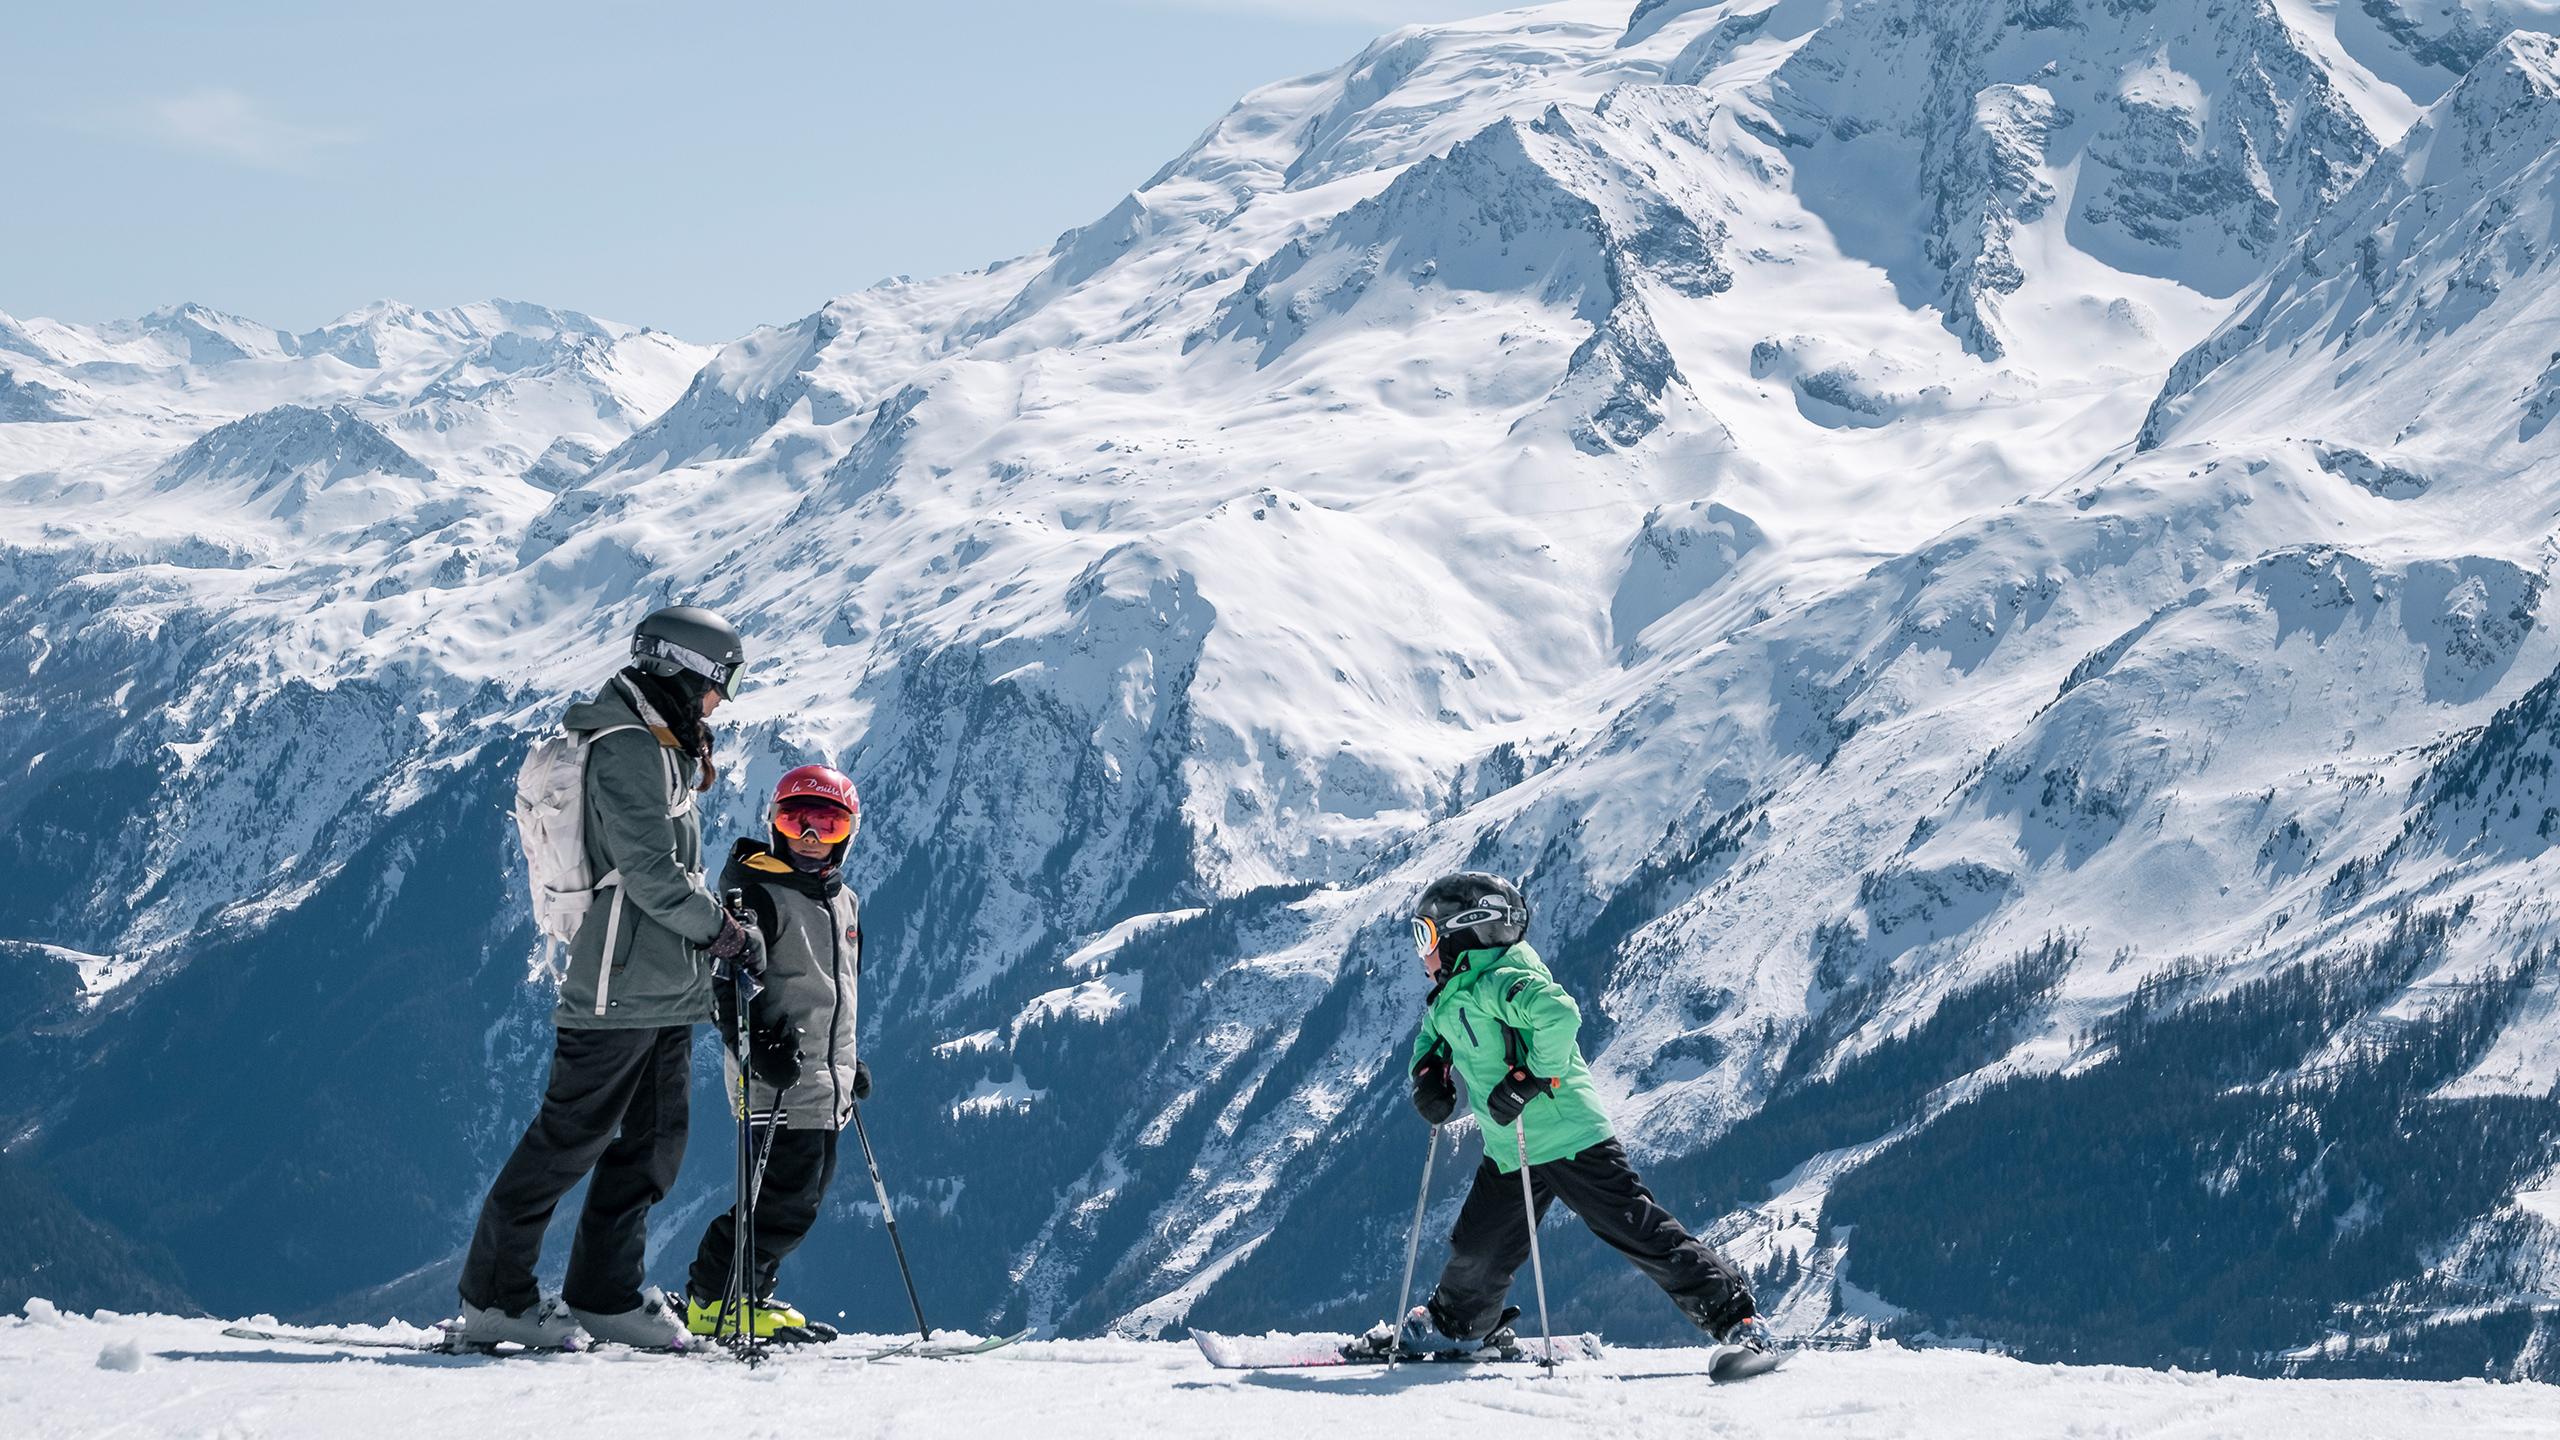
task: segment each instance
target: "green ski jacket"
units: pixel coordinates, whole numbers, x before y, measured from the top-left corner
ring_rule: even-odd
[[[1522,1113],[1529,1163],[1534,1166],[1570,1157],[1614,1135],[1577,1042],[1581,1016],[1577,1003],[1551,975],[1534,949],[1524,942],[1505,948],[1463,951],[1450,975],[1432,991],[1412,1053],[1412,1067],[1440,1054],[1450,1058],[1475,1112],[1487,1154],[1502,1172],[1517,1171],[1519,1146],[1512,1127],[1495,1125],[1485,1108],[1485,1097],[1502,1082],[1515,1058],[1532,1074],[1560,1082],[1550,1093],[1532,1099]]]

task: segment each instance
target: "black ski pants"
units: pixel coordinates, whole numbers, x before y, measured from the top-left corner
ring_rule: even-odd
[[[518,1313],[539,1300],[534,1271],[542,1240],[559,1202],[580,1180],[592,1174],[570,1254],[561,1296],[571,1307],[598,1313],[625,1313],[641,1304],[648,1213],[675,1183],[687,1138],[691,1026],[558,1030],[548,1085],[539,1110],[492,1184],[480,1213],[457,1288],[464,1303]]]
[[[1551,1202],[1561,1199],[1596,1235],[1662,1288],[1691,1320],[1712,1334],[1754,1311],[1747,1281],[1724,1257],[1692,1235],[1650,1193],[1614,1138],[1589,1147],[1568,1158],[1530,1167],[1537,1216],[1543,1219]],[[1503,1173],[1488,1156],[1481,1162],[1451,1234],[1451,1256],[1429,1302],[1435,1324],[1452,1338],[1477,1339],[1495,1327],[1516,1272],[1530,1256],[1530,1231],[1518,1173]]]
[[[799,1246],[816,1221],[837,1167],[839,1131],[781,1128],[773,1131],[766,1167],[754,1210],[754,1298],[770,1299],[781,1262]],[[736,1236],[737,1214],[735,1207],[716,1216],[706,1228],[689,1272],[688,1284],[692,1297],[709,1303],[724,1299],[730,1282]],[[757,1125],[754,1137],[761,1142],[765,1127]]]

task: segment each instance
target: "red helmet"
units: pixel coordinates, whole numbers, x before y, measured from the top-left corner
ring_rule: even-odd
[[[823,835],[832,825],[817,825],[823,837],[831,839],[840,847],[849,845],[860,824],[860,802],[853,782],[845,774],[825,765],[812,764],[798,767],[781,776],[772,795],[771,808],[775,831],[786,836],[800,831],[785,829],[784,819],[786,812],[823,814],[828,808],[842,812],[842,819],[835,821],[845,829],[841,838]]]

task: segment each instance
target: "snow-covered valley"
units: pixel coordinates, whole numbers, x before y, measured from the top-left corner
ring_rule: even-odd
[[[720,826],[742,828],[781,769],[824,755],[860,782],[873,1121],[937,1301],[955,1322],[1097,1334],[1367,1323],[1400,1250],[1421,1137],[1401,1095],[1415,1002],[1401,910],[1430,875],[1468,863],[1522,876],[1620,1126],[1668,1201],[1748,1263],[1792,1330],[1986,1338],[2033,1358],[2549,1377],[2560,1362],[2560,1099],[2551,764],[2560,646],[2541,614],[2560,542],[2560,287],[2560,20],[2522,0],[1578,0],[1387,36],[1338,69],[1257,90],[1159,172],[1040,256],[856,293],[718,348],[537,306],[371,307],[299,335],[188,306],[105,327],[0,319],[0,986],[0,1190],[40,1221],[0,1276],[69,1305],[423,1320],[445,1308],[472,1206],[531,1105],[548,1031],[504,798],[523,746],[655,603],[710,603],[741,623],[757,659],[724,734]],[[843,1186],[794,1278],[877,1327],[903,1307],[860,1186]],[[1554,1246],[1558,1290],[1613,1338],[1678,1340],[1679,1316],[1579,1240]],[[702,1128],[660,1240],[678,1257],[725,1187],[723,1148]]]

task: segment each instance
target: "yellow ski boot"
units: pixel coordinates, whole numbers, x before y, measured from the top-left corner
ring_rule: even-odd
[[[727,1316],[723,1316],[723,1302],[687,1295],[686,1321],[689,1332],[698,1336],[732,1339],[743,1333],[778,1343],[811,1343],[835,1338],[832,1328],[811,1323],[801,1311],[785,1303],[768,1298],[745,1306],[743,1316],[736,1302],[729,1303]]]

